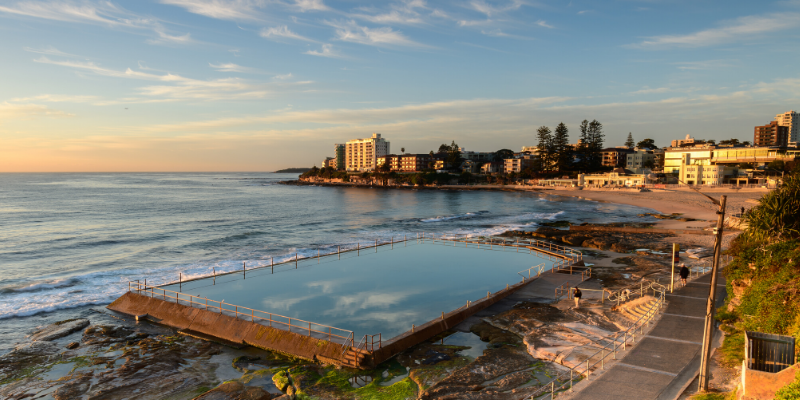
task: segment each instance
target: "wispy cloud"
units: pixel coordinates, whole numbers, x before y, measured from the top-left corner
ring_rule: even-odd
[[[71,95],[43,94],[45,95],[40,95],[22,98],[15,98],[10,101],[17,103],[26,103],[34,101],[53,102],[89,103],[97,101],[100,97],[91,95],[77,95],[79,96]]]
[[[593,12],[593,10],[582,10],[577,12],[578,15],[582,15],[587,14]]]
[[[42,105],[32,104],[18,104],[6,102],[2,102],[0,105],[0,125],[4,119],[27,119],[35,117],[45,117],[58,118],[71,117],[74,115],[58,110],[54,110]]]
[[[191,41],[190,34],[178,35],[169,34],[160,20],[153,18],[140,16],[115,5],[109,1],[99,1],[95,2],[85,1],[79,3],[75,1],[66,0],[44,1],[33,1],[27,0],[17,2],[12,5],[0,5],[0,13],[5,13],[30,17],[77,23],[84,23],[117,28],[126,28],[144,30],[152,30],[158,37],[148,40],[149,43],[187,43]],[[41,53],[52,55],[67,55],[52,53]]]
[[[674,91],[672,89],[665,87],[657,88],[653,88],[645,87],[645,88],[632,92],[628,93],[634,95],[642,94],[646,94],[663,93]]]
[[[298,40],[312,42],[316,42],[316,41],[307,37],[298,34],[292,31],[285,25],[276,27],[264,28],[260,31],[260,36],[269,39],[285,38]]]
[[[325,57],[336,58],[342,58],[341,54],[335,51],[334,50],[331,44],[323,44],[320,50],[308,50],[303,54]]]
[[[215,64],[209,63],[209,66],[219,72],[231,72],[242,73],[253,72],[254,69],[247,67],[241,66],[234,63],[223,63]]]
[[[352,17],[369,21],[374,23],[391,24],[420,24],[425,22],[418,10],[428,10],[425,0],[405,0],[390,5],[390,10],[386,12],[377,12],[369,14],[359,13],[352,14]],[[441,12],[442,11],[434,10],[433,13]]]
[[[648,49],[658,49],[676,47],[700,47],[739,41],[753,36],[786,29],[795,28],[800,25],[800,13],[776,13],[772,14],[742,17],[730,22],[725,23],[723,27],[708,29],[685,35],[664,35],[651,37],[641,42],[629,45],[629,47]]]
[[[38,54],[51,55],[67,57],[79,57],[73,54],[65,53],[59,50],[52,46],[48,46],[48,47],[40,49],[36,49],[28,47],[24,47],[23,50],[29,52]]]
[[[373,28],[358,25],[354,20],[344,22],[334,21],[326,21],[327,24],[335,28],[335,38],[338,40],[374,46],[397,46],[420,47],[427,47],[422,44],[409,39],[400,32],[396,31],[389,27]]]
[[[283,81],[289,79],[293,77],[293,74],[291,73],[287,73],[289,74],[282,74],[276,75],[272,78],[274,79]]]
[[[704,61],[682,62],[676,62],[672,65],[676,65],[678,69],[683,70],[703,70],[724,68],[734,66],[731,62],[727,60],[708,60]]]
[[[295,0],[295,5],[301,12],[314,11],[325,11],[331,9],[324,4],[322,0]]]
[[[499,37],[503,37],[516,39],[529,40],[533,40],[533,38],[518,35],[510,34],[503,32],[500,28],[492,30],[481,30],[481,33],[488,36]]]
[[[178,6],[183,8],[192,13],[205,16],[212,18],[226,20],[256,20],[260,18],[260,11],[257,10],[267,5],[265,0],[161,0],[161,3]]]
[[[541,26],[539,27],[549,28],[551,29],[555,27],[549,24],[545,21],[544,20],[540,20],[536,22],[536,25]]]
[[[468,6],[474,10],[484,14],[488,17],[490,17],[510,11],[516,10],[526,3],[521,0],[515,0],[509,1],[499,7],[482,0],[471,0]]]
[[[179,35],[171,35],[165,32],[161,28],[156,28],[155,31],[159,37],[156,39],[151,39],[147,42],[155,44],[162,43],[171,43],[184,44],[192,42],[191,38],[190,33],[178,36]]]
[[[189,78],[169,73],[161,75],[127,69],[123,71],[111,69],[99,66],[92,62],[70,61],[57,61],[51,60],[46,57],[41,57],[33,61],[41,63],[57,65],[91,72],[101,76],[152,81],[161,83],[138,88],[139,94],[146,96],[177,100],[182,99],[209,100],[207,101],[238,99],[261,99],[274,92],[275,87],[264,83],[255,83],[236,78],[227,78],[211,80],[201,80]],[[294,82],[295,85],[304,85],[311,82]]]

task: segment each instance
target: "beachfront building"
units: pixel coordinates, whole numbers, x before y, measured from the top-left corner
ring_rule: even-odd
[[[512,158],[504,160],[504,166],[503,170],[506,174],[514,172],[514,173],[518,173],[525,169],[533,167],[534,156],[527,154],[523,154]]]
[[[625,168],[638,174],[645,173],[649,173],[654,167],[654,154],[646,150],[635,148],[633,152],[626,155],[626,163]]]
[[[351,140],[346,142],[345,153],[346,163],[346,171],[355,171],[359,172],[366,171],[373,171],[377,166],[377,158],[388,155],[390,151],[390,143],[381,137],[381,133],[373,133],[371,138],[357,139]]]
[[[616,147],[614,148],[608,148],[601,150],[602,160],[602,164],[603,166],[616,168],[625,166],[627,159],[627,155],[635,151],[626,147]]]
[[[331,168],[335,168],[336,164],[336,159],[332,157],[326,157],[322,163],[322,168],[331,167]]]
[[[495,152],[484,152],[468,151],[463,148],[460,148],[461,157],[465,160],[469,160],[479,164],[491,161],[494,156]]]
[[[668,173],[679,174],[682,166],[687,164],[684,155],[688,155],[689,165],[718,165],[737,166],[741,164],[751,164],[755,169],[776,160],[787,162],[795,161],[800,154],[800,150],[775,147],[725,146],[719,146],[704,144],[699,146],[676,148],[670,148],[665,151],[664,172]]]
[[[798,136],[798,131],[800,128],[800,113],[790,110],[790,111],[776,115],[775,121],[779,123],[777,124],[788,128],[788,144],[792,146],[797,146],[800,139]]]
[[[763,126],[756,126],[754,129],[754,146],[787,146],[788,144],[789,127],[779,125],[778,121],[773,121]]]
[[[483,164],[481,167],[481,173],[485,174],[489,174],[501,172],[502,171],[504,167],[504,163],[500,162],[490,162]]]
[[[336,161],[335,166],[336,170],[344,170],[346,167],[346,144],[334,144],[334,157]]]
[[[386,155],[377,159],[377,167],[379,168],[388,162],[390,166],[390,170],[404,172],[418,172],[428,168],[432,159],[429,154],[404,154],[402,155]]]
[[[654,149],[653,152],[654,159],[653,160],[654,167],[653,168],[654,171],[664,171],[665,153],[665,149],[661,148],[662,149]]]
[[[627,174],[617,171],[601,174],[578,174],[578,185],[588,187],[633,187],[645,184],[647,183],[647,176],[644,174]]]
[[[688,134],[687,134],[685,138],[686,139],[678,140],[672,140],[671,143],[671,147],[681,147],[685,145],[692,145],[697,141],[693,138]]]
[[[713,165],[704,162],[693,164],[690,154],[682,154],[683,159],[679,174],[679,182],[688,185],[719,185],[733,181],[738,184],[739,178],[739,169],[733,166],[729,166],[721,164]],[[746,176],[744,179],[746,184]]]

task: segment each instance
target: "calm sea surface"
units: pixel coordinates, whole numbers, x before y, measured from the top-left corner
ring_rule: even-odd
[[[239,269],[244,261],[253,266],[293,257],[295,253],[315,256],[318,247],[324,250],[424,232],[484,236],[513,229],[532,230],[542,221],[603,222],[643,220],[635,215],[645,209],[529,193],[502,192],[428,191],[283,186],[277,181],[296,178],[297,174],[247,173],[166,173],[158,174],[0,174],[0,354],[4,353],[36,326],[62,319],[91,314],[126,291],[128,280],[147,278],[149,285],[176,281],[180,272],[186,278]]]

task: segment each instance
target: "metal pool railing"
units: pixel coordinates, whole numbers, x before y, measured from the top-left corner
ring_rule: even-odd
[[[176,304],[181,304],[196,308],[208,310],[215,310],[224,315],[231,315],[236,318],[287,331],[339,344],[344,348],[352,343],[354,333],[351,331],[327,325],[236,305],[201,297],[145,285],[138,282],[129,282],[129,292],[134,291],[141,295],[163,300],[174,299]]]
[[[640,337],[643,333],[644,326],[648,325],[658,313],[664,303],[666,287],[659,285],[663,288],[657,292],[656,302],[651,305],[640,318],[625,330],[608,336],[602,341],[593,343],[602,348],[582,361],[578,363],[567,371],[558,373],[554,379],[543,385],[529,396],[529,400],[540,399],[547,399],[552,400],[556,394],[564,390],[571,390],[575,381],[581,381],[584,377],[588,379],[591,375],[591,368],[599,366],[605,370],[605,360],[609,357],[615,359],[619,349],[626,350],[629,341],[635,343],[638,329]]]
[[[559,260],[560,265],[568,265],[583,260],[583,254],[571,248],[548,242],[535,239],[521,239],[511,240],[491,238],[485,239],[476,238],[472,239],[465,236],[461,239],[457,237],[449,237],[443,234],[438,237],[434,234],[423,232],[417,236],[417,241],[429,242],[434,244],[453,245],[462,244],[466,247],[474,247],[484,249],[506,251],[510,248],[516,248],[517,251],[526,248],[531,252],[535,251],[540,255],[546,257],[551,260],[555,259]]]
[[[544,272],[545,266],[545,262],[524,270],[520,271],[519,270],[518,275],[522,276],[523,280],[535,278],[540,276]],[[525,273],[527,272],[527,278]],[[532,272],[535,274],[532,276]]]

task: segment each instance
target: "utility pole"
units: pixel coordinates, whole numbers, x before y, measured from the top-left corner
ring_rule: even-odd
[[[720,201],[706,196],[719,206],[719,210],[717,211],[718,219],[717,226],[715,230],[715,237],[714,256],[709,296],[707,303],[707,310],[705,320],[704,336],[702,345],[701,362],[699,377],[699,391],[704,392],[708,391],[708,384],[709,378],[708,374],[711,343],[715,321],[715,305],[717,277],[720,255],[724,220],[727,196],[722,195]]]

